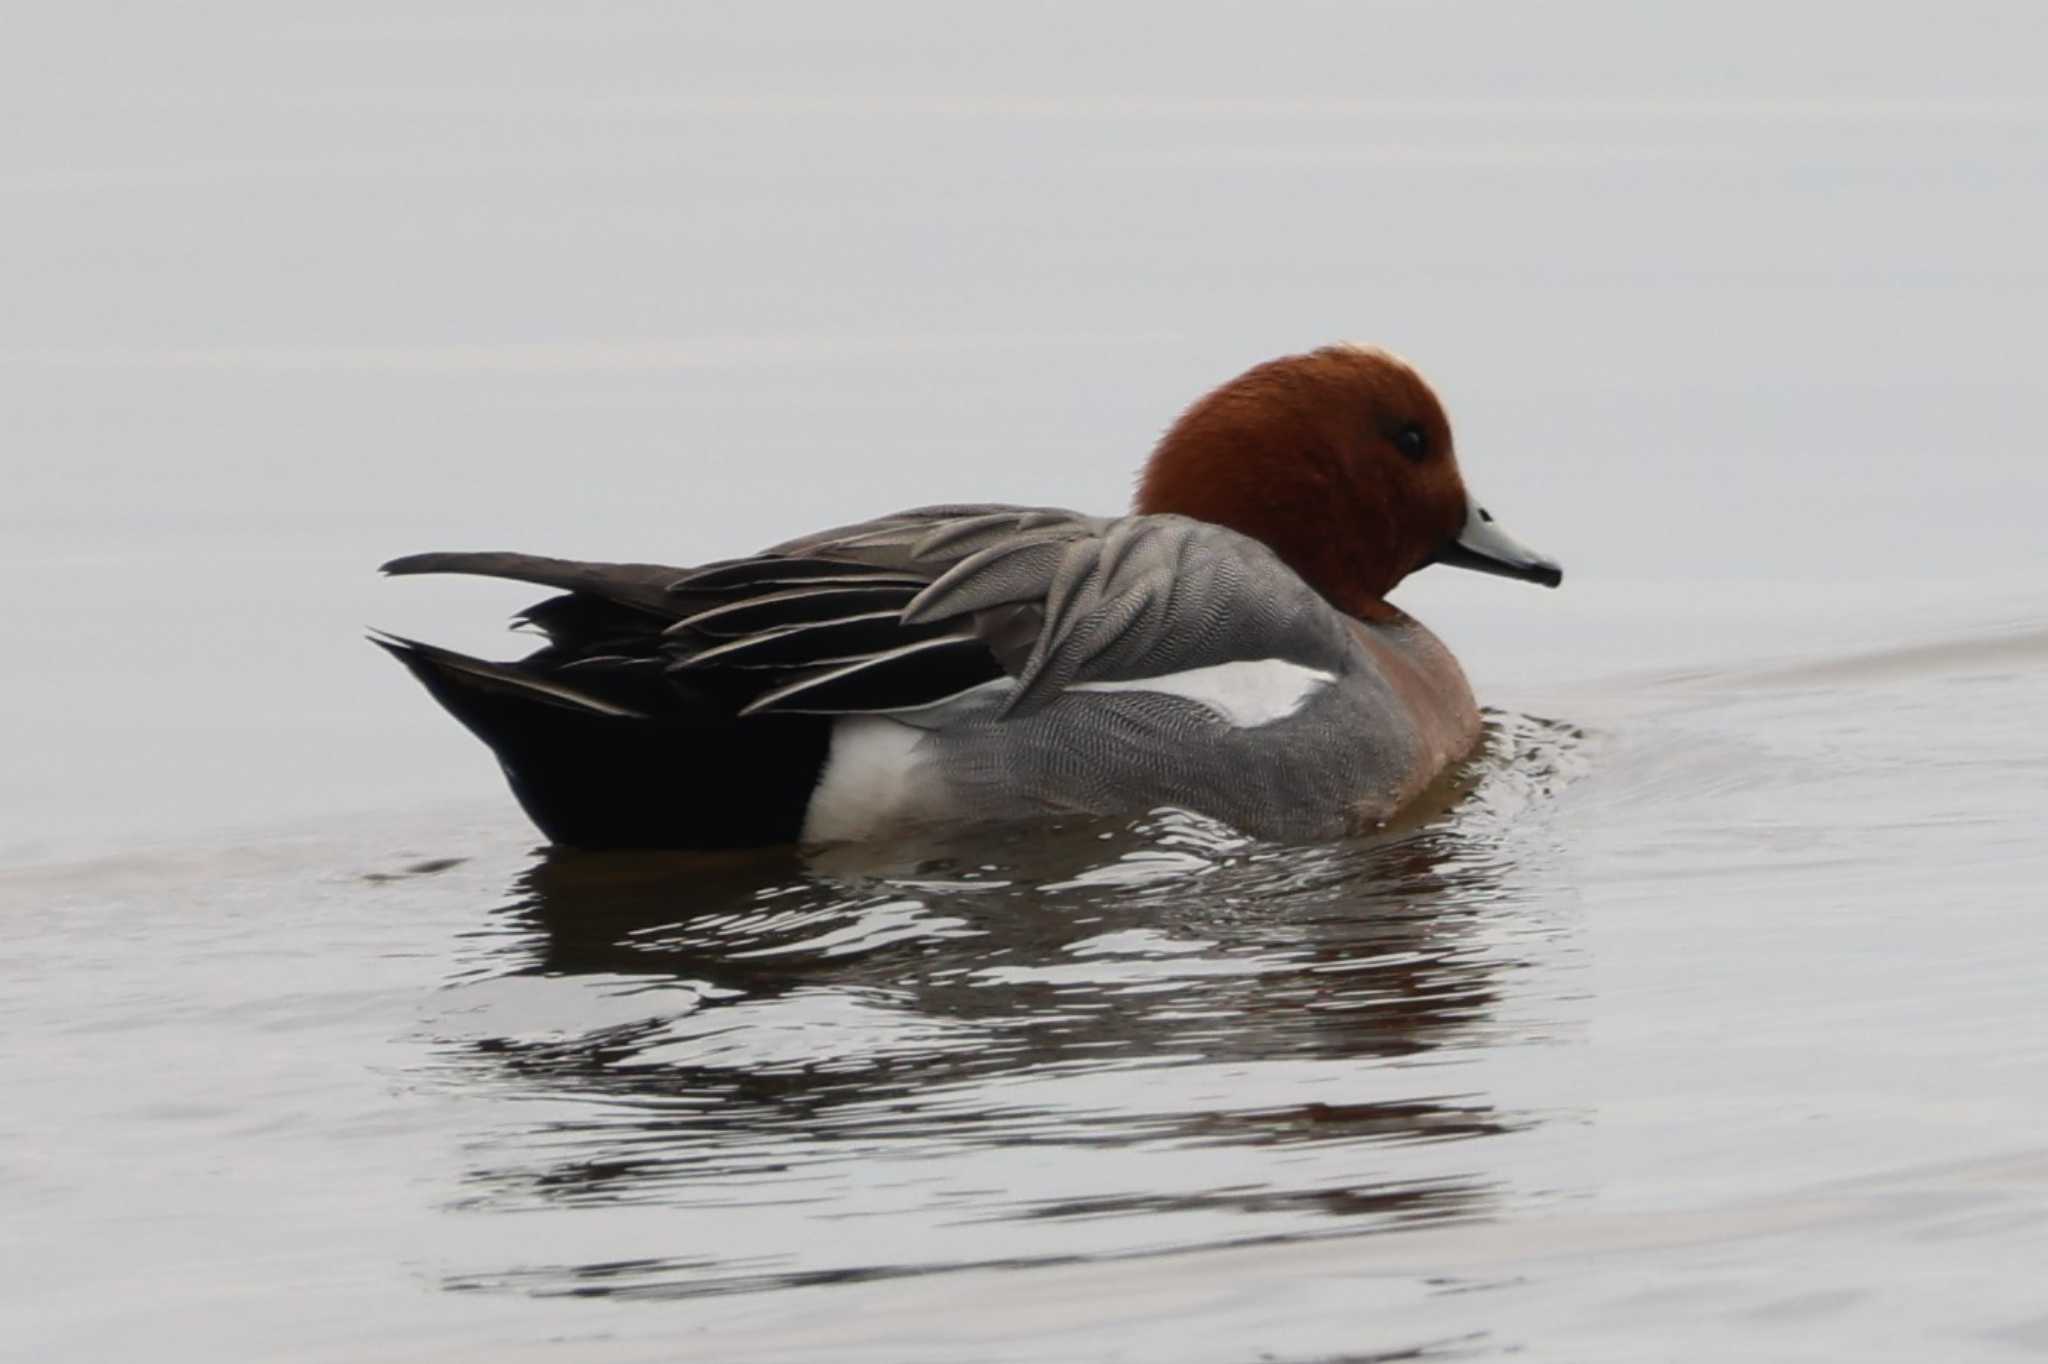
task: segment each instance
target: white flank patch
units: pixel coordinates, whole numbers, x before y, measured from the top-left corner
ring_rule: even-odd
[[[1336,680],[1334,673],[1270,657],[1218,664],[1147,678],[1077,684],[1066,689],[1071,692],[1144,692],[1177,696],[1200,704],[1236,728],[1256,728],[1293,715],[1318,691]]]
[[[915,750],[925,731],[882,716],[856,715],[840,717],[833,726],[828,754],[806,812],[802,836],[807,843],[865,839],[898,822],[915,807],[933,801],[927,760]]]

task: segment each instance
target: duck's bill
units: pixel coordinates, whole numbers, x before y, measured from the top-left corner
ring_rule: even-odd
[[[1536,583],[1553,588],[1561,584],[1563,573],[1560,565],[1528,548],[1502,530],[1486,510],[1473,501],[1469,506],[1466,524],[1458,536],[1437,558],[1439,563]]]

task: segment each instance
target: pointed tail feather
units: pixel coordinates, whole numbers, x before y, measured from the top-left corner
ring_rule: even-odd
[[[397,658],[453,716],[493,750],[523,808],[551,841],[578,847],[729,848],[791,842],[800,837],[805,813],[829,744],[830,720],[815,716],[782,716],[742,722],[715,708],[648,716],[513,664],[492,663],[394,636],[372,636],[372,641]]]
[[[380,631],[368,635],[369,640],[393,655],[439,696],[436,685],[460,677],[469,689],[511,694],[535,702],[616,717],[647,719],[642,713],[521,669],[517,665],[494,663]]]
[[[392,576],[442,573],[499,578],[530,583],[566,591],[583,592],[672,619],[676,614],[676,599],[668,593],[668,586],[686,575],[686,569],[660,565],[577,561],[511,552],[430,552],[403,556],[384,563],[379,571]]]

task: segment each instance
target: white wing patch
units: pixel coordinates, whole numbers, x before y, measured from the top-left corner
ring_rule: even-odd
[[[1178,696],[1203,706],[1237,729],[1256,728],[1288,717],[1299,711],[1319,690],[1337,680],[1334,673],[1275,658],[1222,663],[1148,678],[1081,683],[1066,688],[1070,692],[1142,692]]]
[[[834,724],[827,758],[808,806],[802,832],[803,842],[853,841],[871,838],[921,811],[935,796],[929,788],[933,778],[927,756],[917,749],[926,732],[883,716],[855,715],[839,718]]]

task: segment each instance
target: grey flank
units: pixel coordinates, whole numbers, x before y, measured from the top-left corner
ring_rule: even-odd
[[[1393,791],[1414,764],[1416,740],[1397,723],[1398,698],[1345,619],[1262,544],[1221,526],[1170,515],[1101,519],[1040,509],[949,507],[920,510],[777,547],[798,554],[860,554],[880,567],[955,560],[903,613],[911,624],[968,616],[1002,662],[1006,678],[934,707],[897,710],[894,717],[927,730],[919,748],[945,783],[950,808],[965,818],[1002,818],[1035,812],[1132,812],[1167,806],[1195,809],[1268,837],[1315,838],[1339,835],[1376,812],[1360,805],[1369,793]],[[1240,728],[1197,701],[1155,691],[1071,691],[1089,684],[1138,681],[1228,663],[1270,659],[1330,673],[1334,678],[1293,714],[1254,728]]]

